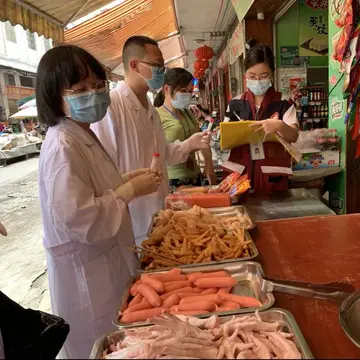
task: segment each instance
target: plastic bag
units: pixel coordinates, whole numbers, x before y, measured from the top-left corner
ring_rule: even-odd
[[[70,329],[69,325],[60,317],[31,309],[25,309],[0,292],[0,328],[4,347],[5,359],[8,360],[24,358],[31,359],[55,359],[63,345],[66,339]]]

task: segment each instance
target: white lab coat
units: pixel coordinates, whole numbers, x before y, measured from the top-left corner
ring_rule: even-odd
[[[67,359],[88,358],[93,345],[96,339],[113,328],[112,320],[116,319],[120,299],[126,283],[135,270],[137,259],[125,247],[134,244],[132,228],[127,204],[122,201],[113,190],[123,183],[122,177],[113,163],[94,138],[71,120],[63,119],[59,124],[49,129],[41,150],[39,173],[40,198],[44,231],[43,243],[46,251],[52,311],[70,324],[70,332],[60,356]]]
[[[145,110],[136,96],[128,85],[123,81],[118,83],[117,87],[110,92],[111,98],[111,103],[106,116],[102,121],[92,125],[92,129],[97,135],[105,148],[122,173],[127,173],[137,169],[150,167],[154,151],[160,153],[160,161],[164,178],[158,192],[137,199],[131,202],[129,206],[135,239],[138,245],[145,238],[153,215],[164,207],[165,198],[169,191],[167,172],[166,167],[187,161],[189,151],[180,143],[167,143],[158,112],[149,100],[148,112]]]

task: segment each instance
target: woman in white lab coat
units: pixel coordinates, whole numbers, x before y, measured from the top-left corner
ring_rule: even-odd
[[[128,203],[135,198],[156,191],[161,181],[160,176],[153,174],[147,169],[141,169],[122,176],[90,128],[90,124],[100,121],[105,115],[110,102],[105,70],[95,58],[85,51],[75,46],[66,45],[53,48],[44,55],[39,64],[36,86],[36,99],[40,123],[50,126],[40,155],[39,178],[40,198],[44,231],[43,242],[47,258],[52,311],[66,320],[70,326],[70,333],[61,354],[62,358],[88,358],[95,340],[104,333],[112,329],[111,321],[116,319],[120,297],[129,278],[135,272],[136,258],[127,249],[134,241],[128,207]]]

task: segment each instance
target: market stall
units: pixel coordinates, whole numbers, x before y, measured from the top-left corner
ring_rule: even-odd
[[[208,352],[199,346],[196,350],[211,358],[218,356],[249,358],[256,355],[262,348],[261,359],[276,356],[280,358],[355,358],[360,355],[360,351],[347,337],[356,336],[356,305],[347,300],[355,297],[354,289],[360,287],[359,252],[356,236],[360,229],[360,215],[326,216],[317,216],[269,221],[258,221],[254,224],[247,209],[236,206],[219,209],[204,209],[196,207],[185,211],[164,210],[155,216],[149,230],[149,240],[144,241],[140,247],[142,263],[151,264],[130,281],[119,302],[118,317],[114,322],[120,329],[104,336],[96,342],[91,358],[102,356],[112,358],[131,357],[135,354],[147,354],[151,358],[157,354],[170,357],[187,356],[196,349],[189,344],[179,347],[169,341],[166,346],[160,342],[170,337],[182,336],[188,322],[194,325],[182,343],[200,343],[211,330],[212,335],[208,340]],[[271,346],[276,329],[281,330],[283,345]],[[267,329],[265,335],[258,337],[260,329]],[[156,325],[161,325],[163,330],[155,334]],[[201,318],[187,318],[187,314]],[[238,348],[234,343],[243,344]]]

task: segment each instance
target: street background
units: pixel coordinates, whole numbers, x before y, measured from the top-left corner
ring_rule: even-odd
[[[8,230],[8,237],[0,237],[0,290],[23,306],[50,312],[50,304],[45,254],[42,244],[42,230],[37,179],[38,171],[38,157],[0,168],[0,220]]]

